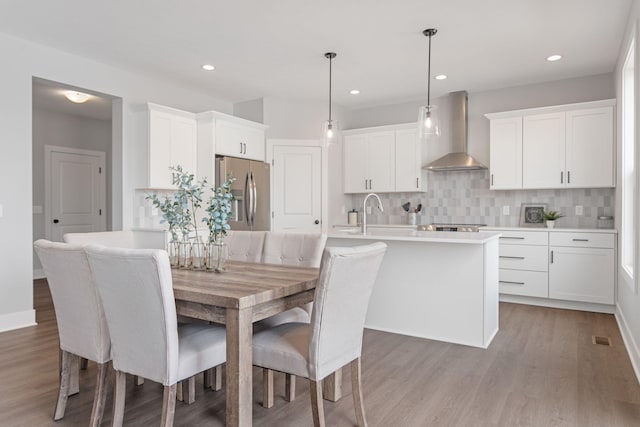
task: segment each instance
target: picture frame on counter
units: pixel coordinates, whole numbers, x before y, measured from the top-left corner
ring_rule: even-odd
[[[545,222],[543,212],[547,210],[547,203],[522,203],[521,208],[519,226],[522,227],[545,227]]]

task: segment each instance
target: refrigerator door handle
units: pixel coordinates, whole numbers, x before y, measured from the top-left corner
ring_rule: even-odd
[[[251,204],[250,183],[249,181],[250,177],[248,172],[245,179],[244,192],[244,203],[245,217],[248,225],[250,226],[251,224],[250,211],[251,213]]]
[[[252,172],[249,173],[251,173],[251,177],[252,205],[251,224],[253,227],[254,223],[257,210],[257,189],[254,177]]]

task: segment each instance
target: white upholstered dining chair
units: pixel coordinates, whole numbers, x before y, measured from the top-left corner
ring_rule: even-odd
[[[310,323],[286,323],[256,333],[253,337],[253,363],[258,366],[304,377],[310,380],[312,414],[315,426],[325,426],[322,393],[322,380],[347,364],[351,364],[352,389],[357,422],[359,426],[367,426],[362,397],[361,370],[362,336],[369,300],[387,245],[379,242],[357,247],[326,248],[323,255],[320,273],[315,292],[314,304]]]
[[[228,246],[228,251],[229,259],[236,261],[251,262],[257,263],[261,262],[265,237],[265,231],[257,231],[229,230],[226,237],[224,239]]]
[[[110,247],[129,248],[136,248],[134,233],[131,231],[107,231],[103,232],[70,233],[63,234],[63,240],[67,243],[83,245],[97,244]]]
[[[38,240],[33,244],[47,278],[54,306],[60,342],[61,358],[61,367],[59,391],[54,417],[56,421],[64,417],[70,387],[72,363],[73,359],[80,357],[97,362],[97,377],[90,426],[100,426],[105,404],[108,364],[110,360],[110,338],[104,314],[97,290],[94,285],[86,255],[81,246],[42,240]]]
[[[100,295],[111,337],[111,351],[113,367],[116,372],[116,384],[114,388],[114,407],[113,426],[121,426],[123,421],[126,378],[126,372],[164,384],[162,426],[172,426],[174,417],[177,383],[196,374],[226,362],[226,337],[225,328],[219,325],[197,324],[186,324],[178,326],[169,260],[166,252],[161,250],[112,248],[91,245],[85,247],[93,278]]]

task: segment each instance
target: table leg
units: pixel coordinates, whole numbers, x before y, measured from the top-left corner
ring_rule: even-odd
[[[339,400],[342,396],[342,369],[340,368],[330,375],[323,380],[323,395],[324,399],[330,401],[335,402]]]
[[[227,365],[226,373],[227,379],[226,390],[226,426],[251,426],[252,422],[252,309],[236,309],[226,308]]]

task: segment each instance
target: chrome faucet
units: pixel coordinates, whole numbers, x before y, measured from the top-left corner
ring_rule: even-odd
[[[373,198],[377,199],[379,211],[383,212],[383,208],[382,203],[378,195],[374,193],[369,193],[365,198],[363,204],[363,212],[362,229],[362,233],[363,235],[367,233],[367,202],[370,197],[375,197]]]

